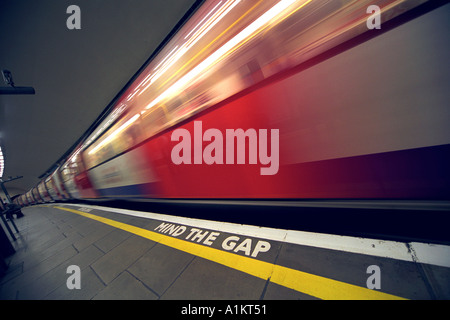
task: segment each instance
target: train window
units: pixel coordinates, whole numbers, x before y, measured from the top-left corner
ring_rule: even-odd
[[[140,132],[139,119],[137,119],[134,123],[125,129],[117,138],[112,140],[112,144],[113,150],[115,155],[119,154],[131,148],[139,142],[142,135]]]
[[[61,175],[63,182],[66,182],[70,180],[73,175],[73,173],[70,167],[69,167],[68,164],[64,165],[61,171]]]
[[[141,130],[138,124],[140,120],[140,114],[138,113],[133,116],[124,117],[119,122],[114,125],[100,138],[94,143],[86,149],[84,155],[88,169],[93,167],[101,163],[130,148],[140,141],[142,138]]]
[[[49,176],[45,181],[44,183],[47,190],[49,194],[52,198],[54,198],[56,194],[55,191],[54,186],[52,181]]]
[[[142,116],[141,120],[141,124],[143,132],[144,138],[149,137],[155,134],[166,125],[168,121],[167,116],[168,112],[166,106],[160,106],[153,108],[147,113]]]

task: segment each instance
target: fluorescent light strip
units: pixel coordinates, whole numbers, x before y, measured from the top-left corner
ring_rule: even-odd
[[[113,139],[120,133],[136,121],[140,116],[139,112],[138,114],[135,115],[130,119],[123,124],[117,129],[112,133],[105,139],[89,152],[89,154],[93,154],[94,153],[101,147]]]
[[[171,55],[174,51],[177,47],[174,48],[169,54],[154,70],[156,70],[161,63],[168,59],[160,69],[149,78],[147,75],[146,80],[140,85],[144,85],[149,81],[151,82],[138,94],[140,95],[144,92],[168,69],[176,62],[196,43],[214,26],[232,9],[242,0],[237,0],[235,1],[230,1],[221,8],[203,25],[199,29],[187,42],[183,44],[181,48],[177,50],[175,54]],[[170,59],[167,58],[171,56]],[[198,27],[196,26],[194,29]]]
[[[215,7],[210,11],[209,12],[193,29],[186,35],[184,39],[186,39],[201,25],[205,19],[207,19],[216,9],[222,2],[221,0],[219,3],[217,3]]]
[[[158,65],[153,69],[154,71],[158,69],[160,65],[164,63],[173,53],[178,47],[178,45],[177,45]],[[148,79],[148,76],[147,77]]]
[[[241,0],[237,0],[232,2],[231,1],[226,4],[215,13],[214,14],[212,18],[210,19],[203,25],[201,27],[188,41],[188,48],[192,47],[197,41],[201,38],[213,27],[238,4]]]
[[[127,105],[121,103],[120,107],[114,110],[109,117],[109,119],[105,122],[103,124],[91,137],[85,144],[84,142],[83,148],[90,145],[112,122],[125,110]]]
[[[0,146],[0,179],[3,175],[4,171],[4,157]]]
[[[222,57],[246,39],[255,34],[262,27],[273,19],[279,14],[297,1],[298,0],[282,0],[275,5],[233,38],[212,54],[187,74],[175,83],[165,91],[146,106],[145,110],[149,109],[170,95],[179,90],[190,82],[202,73],[209,67],[220,60]],[[305,5],[313,0],[305,0],[302,5]]]
[[[234,49],[239,44],[253,35],[257,33],[257,31],[298,0],[282,0],[267,11],[242,31],[226,43],[188,73],[176,82],[146,106],[144,110],[147,110],[154,106],[168,96],[179,90],[201,74],[204,70],[221,60],[221,58]],[[135,122],[144,111],[138,113],[116,130],[88,153],[93,154],[101,147],[113,139],[130,125]],[[236,5],[241,1],[237,0],[230,5],[214,22],[210,27],[214,26],[221,19]],[[181,54],[177,59],[173,60],[170,65],[165,67],[157,72],[158,78],[171,65],[181,57]],[[139,93],[141,94],[156,80],[153,76],[151,83]],[[204,31],[196,39],[194,43],[200,39],[210,28]],[[312,1],[313,0],[304,0],[302,6]]]
[[[164,66],[166,66],[173,58],[172,54],[173,56],[174,51],[178,48],[178,44],[158,65],[152,70],[157,72],[153,73],[150,73],[138,87],[145,85],[146,83],[150,81],[150,82],[144,89],[143,88],[139,94],[140,95],[158,78],[161,73],[162,70],[157,70],[162,63],[165,70]],[[165,64],[164,62],[170,57],[169,62],[168,60]],[[178,53],[182,48],[181,48],[176,52]],[[159,76],[155,79],[154,79],[157,75]]]

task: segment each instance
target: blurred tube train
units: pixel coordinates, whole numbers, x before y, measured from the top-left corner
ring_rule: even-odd
[[[15,200],[21,205],[72,199],[143,199],[148,198],[219,199],[421,199],[450,200],[449,167],[450,142],[449,71],[448,4],[443,4],[389,28],[389,24],[429,4],[426,0],[337,1],[314,0],[254,0],[205,0],[133,79],[76,148],[34,188]],[[261,174],[262,160],[252,156],[252,151],[261,156],[264,147],[267,157],[278,151],[279,166],[274,174]],[[380,29],[369,30],[368,21],[372,13],[366,10],[371,4],[379,7]],[[277,150],[266,136],[266,146],[254,137],[262,130],[278,133]],[[183,161],[173,162],[173,152]],[[196,130],[195,123],[202,125],[202,131]]]

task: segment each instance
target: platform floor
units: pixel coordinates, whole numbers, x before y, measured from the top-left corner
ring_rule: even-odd
[[[450,299],[450,250],[447,246],[418,243],[406,243],[282,230],[176,217],[157,214],[84,205],[64,204],[52,204],[47,206],[34,206],[23,209],[25,217],[15,220],[20,232],[14,242],[16,253],[7,258],[8,271],[0,280],[0,299],[101,299],[157,299],[210,300],[337,299]]]

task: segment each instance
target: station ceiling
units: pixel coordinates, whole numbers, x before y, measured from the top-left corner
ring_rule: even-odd
[[[11,71],[15,86],[30,86],[35,88],[35,95],[0,95],[0,143],[5,159],[3,180],[17,176],[24,177],[5,184],[11,196],[27,191],[39,181],[38,177],[52,166],[76,142],[152,54],[189,10],[200,1],[192,0],[79,0],[75,1],[57,0],[0,0],[0,68]],[[74,25],[75,11],[67,12],[68,6],[76,4],[80,10],[79,29],[68,29],[67,20]],[[0,77],[0,87],[7,86]]]

